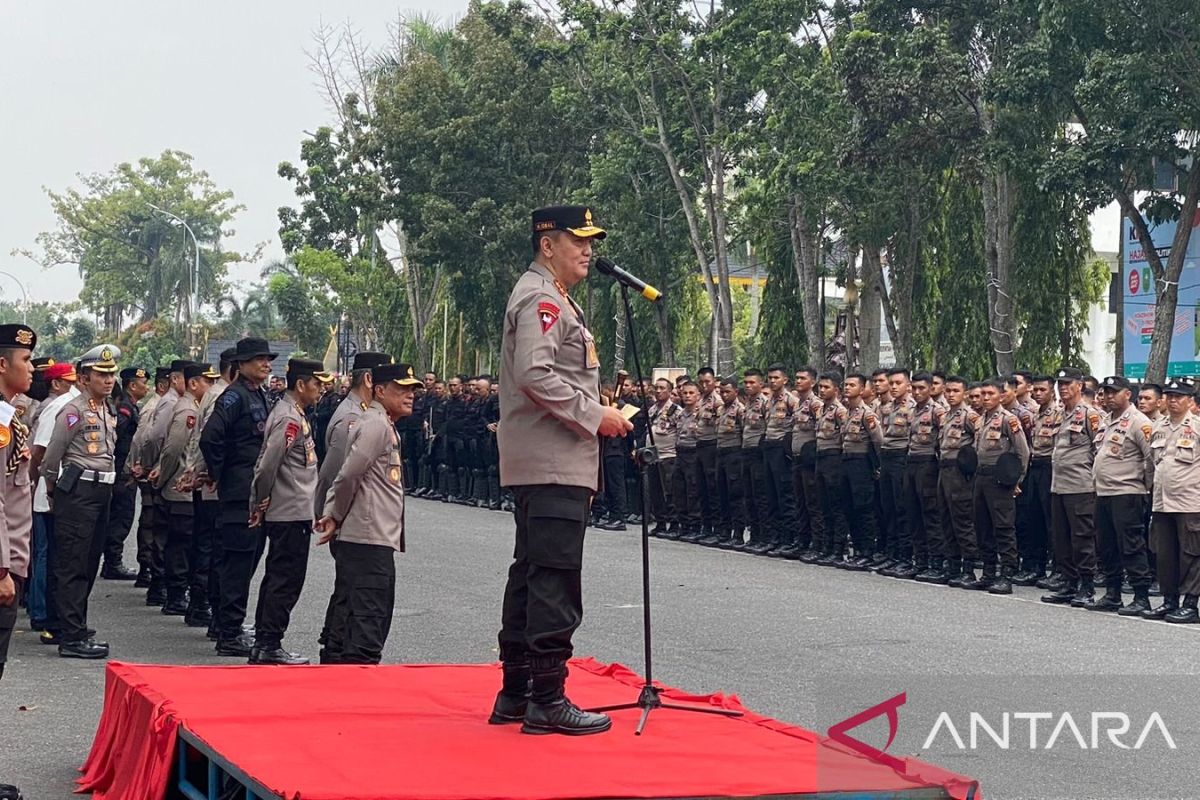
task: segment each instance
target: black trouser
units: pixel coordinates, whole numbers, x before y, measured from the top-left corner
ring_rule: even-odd
[[[12,635],[18,619],[18,610],[21,604],[24,593],[25,579],[15,574],[10,573],[15,589],[14,601],[8,606],[0,607],[0,678],[2,678]]]
[[[717,449],[717,477],[720,511],[720,535],[726,536],[735,532],[739,538],[746,527],[745,492],[743,477],[742,451],[738,446]]]
[[[606,454],[604,458],[604,505],[608,516],[616,520],[623,521],[627,515],[627,499],[626,494],[625,471],[628,463],[626,454],[622,451],[618,453]]]
[[[1154,511],[1151,532],[1151,546],[1156,555],[1158,578],[1163,596],[1200,595],[1200,512],[1183,513]]]
[[[675,520],[685,532],[698,532],[702,524],[702,513],[700,505],[701,481],[698,465],[697,448],[677,447],[677,454],[672,491],[674,499]]]
[[[750,534],[749,542],[764,542],[764,533],[767,525],[766,492],[763,482],[763,465],[761,452],[758,447],[742,449],[742,473],[745,501],[745,507]]]
[[[1017,529],[1019,554],[1025,569],[1037,571],[1045,567],[1048,556],[1048,533],[1051,515],[1050,492],[1052,476],[1051,457],[1040,457],[1031,460],[1018,502],[1018,516],[1022,523]]]
[[[177,601],[183,598],[189,587],[189,556],[193,546],[195,521],[191,502],[186,503],[171,501],[168,505],[165,545],[163,549],[163,578],[169,601]]]
[[[906,547],[904,531],[899,539],[902,555],[911,555],[920,563],[932,562],[937,567],[945,556],[945,546],[939,513],[938,494],[938,466],[935,455],[909,455],[906,463],[904,486],[906,526],[908,542]]]
[[[58,614],[61,638],[65,642],[76,642],[86,639],[88,599],[96,578],[107,533],[108,515],[112,486],[81,479],[69,494],[56,486],[53,498],[53,512],[55,516],[54,597]]]
[[[1108,588],[1120,588],[1122,581],[1122,568],[1131,586],[1136,590],[1148,589],[1151,581],[1146,557],[1145,508],[1148,495],[1142,494],[1102,496],[1096,497],[1096,514],[1097,542]]]
[[[241,635],[241,630],[246,614],[252,578],[262,554],[265,543],[265,537],[262,526],[255,528],[248,528],[248,501],[228,502],[221,500],[221,547],[222,555],[218,572],[219,598],[215,616],[220,639],[234,639]]]
[[[139,484],[142,502],[137,531],[137,562],[140,568],[149,572],[152,568],[152,554],[156,512],[156,492],[149,484]]]
[[[978,557],[978,551],[974,520],[972,479],[965,477],[955,461],[940,465],[938,472],[938,494],[940,509],[940,517],[947,557],[973,563]],[[963,565],[968,569],[972,568],[970,563]]]
[[[798,548],[822,551],[827,541],[824,512],[824,491],[817,477],[817,453],[815,441],[804,445],[799,453],[792,453],[792,491],[795,501],[797,520],[795,539]]]
[[[881,516],[875,550],[893,557],[906,557],[910,554],[903,548],[911,545],[903,504],[903,479],[907,457],[907,450],[880,450],[880,475],[878,483]]]
[[[132,527],[136,502],[136,486],[123,479],[118,479],[113,491],[110,503],[108,531],[103,552],[104,563],[116,566],[122,564],[124,544]]]
[[[850,516],[849,520],[851,540],[857,556],[872,556],[877,536],[876,491],[873,466],[870,457],[864,453],[844,453],[842,459],[844,491],[849,504]]]
[[[1069,583],[1093,579],[1096,564],[1094,515],[1096,495],[1088,493],[1051,494],[1051,514],[1055,567]]]
[[[591,491],[585,487],[547,484],[514,486],[516,535],[513,559],[504,593],[499,643],[502,660],[518,662],[529,656],[566,660],[573,653],[572,636],[582,620],[583,610],[581,584],[582,555]]]
[[[170,503],[162,496],[161,492],[155,492],[155,503],[154,524],[149,542],[151,581],[161,586],[164,581],[166,570],[166,550],[171,524]]]
[[[764,523],[764,534],[769,536],[769,541],[785,546],[793,543],[797,528],[795,499],[792,488],[791,467],[791,456],[784,442],[780,441],[764,441],[761,447],[763,463],[763,480],[767,501],[767,514]],[[767,535],[767,528],[772,529],[771,533]]]
[[[998,559],[1002,568],[1010,574],[1018,568],[1018,556],[1016,547],[1014,487],[997,485],[993,466],[980,466],[976,474],[973,496],[973,504],[978,547],[986,575],[995,571]]]
[[[321,663],[364,664],[379,664],[390,630],[394,605],[396,573],[393,548],[387,546],[339,541],[334,549],[335,569],[335,583],[326,616],[326,629],[322,635]]]
[[[264,575],[259,591],[255,617],[256,643],[260,648],[271,649],[280,647],[293,611],[302,591],[306,576],[312,529],[311,520],[279,522],[266,521],[263,525],[268,544]]]
[[[221,556],[220,546],[219,505],[217,501],[200,499],[197,492],[194,504],[195,513],[193,535],[193,546],[189,556],[191,570],[189,582],[190,586],[190,603],[195,608],[204,609],[215,608],[218,602],[219,588],[218,567]]]
[[[648,472],[650,503],[655,524],[665,524],[675,521],[674,513],[673,478],[677,459],[673,456],[661,460],[649,468]]]
[[[699,441],[696,449],[697,463],[696,468],[699,477],[700,501],[700,510],[703,526],[706,532],[711,532],[719,522],[720,515],[718,505],[717,474],[717,455],[716,441]]]
[[[836,449],[817,452],[815,474],[821,495],[823,524],[821,535],[813,540],[812,546],[821,552],[840,556],[845,553],[849,532],[845,510],[849,504],[845,485],[842,453]]]

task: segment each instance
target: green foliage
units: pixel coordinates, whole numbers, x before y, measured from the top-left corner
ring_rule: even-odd
[[[119,331],[126,317],[149,322],[165,311],[183,320],[192,290],[195,251],[190,236],[178,223],[151,206],[156,206],[185,220],[195,234],[200,246],[199,296],[202,304],[221,297],[227,264],[243,260],[239,253],[224,251],[220,245],[225,228],[242,208],[232,202],[232,193],[218,189],[206,173],[193,168],[191,155],[169,149],[156,158],[142,158],[135,164],[121,163],[109,173],[79,176],[81,188],[47,192],[59,221],[58,230],[38,236],[46,264],[75,263],[84,282],[79,296],[85,308],[103,318],[106,331]]]

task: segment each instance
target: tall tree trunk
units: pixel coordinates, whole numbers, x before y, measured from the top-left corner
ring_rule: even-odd
[[[1006,170],[998,168],[994,171],[984,167],[981,188],[985,225],[985,253],[989,330],[997,371],[1001,375],[1011,374],[1015,367],[1016,326],[1011,281],[1012,259],[1012,198],[1009,176]]]
[[[1114,193],[1123,212],[1133,223],[1134,229],[1155,279],[1155,299],[1154,326],[1145,379],[1160,384],[1165,381],[1177,310],[1178,286],[1200,198],[1200,165],[1194,164],[1188,175],[1184,196],[1169,256],[1165,265],[1154,246],[1148,224],[1134,202],[1130,192],[1122,189]]]
[[[882,268],[879,248],[863,244],[862,285],[860,296],[859,324],[861,333],[859,361],[862,371],[869,373],[879,367],[882,314]]]
[[[725,194],[725,154],[719,136],[721,125],[719,114],[714,109],[715,139],[712,149],[711,181],[712,185],[710,212],[712,220],[714,247],[719,283],[719,313],[716,319],[715,330],[716,348],[715,357],[717,374],[724,376],[732,371],[734,364],[733,335],[733,310],[729,272],[728,241],[728,224]]]
[[[794,266],[800,294],[801,306],[810,362],[820,365],[825,364],[825,325],[820,306],[822,288],[818,267],[820,239],[816,224],[809,216],[805,199],[798,194],[793,194],[789,206],[789,227]]]

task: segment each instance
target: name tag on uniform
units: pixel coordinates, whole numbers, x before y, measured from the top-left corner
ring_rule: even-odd
[[[586,354],[585,367],[589,369],[600,368],[600,363],[594,339],[591,333],[584,327],[583,332]]]

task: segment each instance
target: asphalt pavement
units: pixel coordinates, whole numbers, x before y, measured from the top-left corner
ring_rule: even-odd
[[[1176,626],[1040,604],[1040,590],[1019,588],[1006,598],[660,540],[651,540],[654,678],[694,692],[730,691],[757,712],[821,732],[833,724],[905,692],[891,755],[912,755],[979,779],[988,798],[1200,798],[1200,691],[1200,626]],[[396,614],[384,662],[494,662],[501,593],[512,545],[510,515],[412,499],[407,514],[409,552],[399,558]],[[0,691],[0,782],[17,782],[30,800],[68,798],[102,710],[104,663],[61,659],[27,630],[23,615]],[[632,527],[625,533],[589,530],[584,566],[585,617],[575,652],[643,670],[640,538]],[[91,598],[91,622],[122,661],[173,664],[226,664],[200,631],[143,605],[144,592],[129,584],[100,580]],[[332,558],[322,547],[311,554],[308,579],[284,645],[312,658],[334,574]],[[854,732],[861,740],[882,748],[889,734],[881,716]]]

